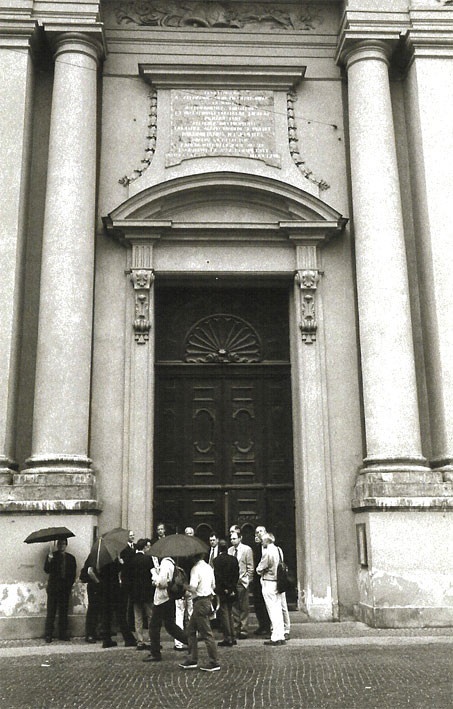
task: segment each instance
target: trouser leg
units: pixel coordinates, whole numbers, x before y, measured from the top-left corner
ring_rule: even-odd
[[[194,602],[194,608],[192,618],[197,614],[195,627],[199,634],[199,638],[205,642],[206,647],[210,661],[218,664],[217,648],[210,624],[211,604],[210,598],[202,598]]]
[[[280,594],[280,596],[282,611],[283,614],[284,630],[285,635],[289,635],[290,631],[290,618],[287,604],[286,593]]]
[[[91,637],[96,638],[97,636],[97,627],[98,623],[100,606],[99,597],[99,591],[98,586],[88,582],[87,586],[88,604],[85,625],[85,638]]]
[[[263,580],[262,583],[263,595],[271,622],[272,631],[271,636],[272,641],[284,640],[284,626],[280,595],[276,590],[276,582]]]
[[[55,618],[56,613],[57,609],[57,594],[55,590],[51,589],[47,589],[47,607],[45,627],[45,633],[46,637],[52,637]]]
[[[254,590],[253,588],[255,614],[258,622],[259,629],[266,631],[270,630],[270,620],[263,597],[262,592],[261,585],[261,581],[259,578],[254,580]]]
[[[161,657],[160,646],[160,634],[162,623],[164,609],[162,608],[167,604],[161,604],[159,605],[155,605],[153,611],[150,621],[149,626],[149,631],[151,647],[151,654],[155,657]]]
[[[58,619],[59,639],[65,639],[68,635],[68,609],[69,605],[70,591],[65,589],[59,591],[57,596],[58,612]]]
[[[135,625],[137,640],[140,644],[144,644],[143,625],[143,604],[139,603],[134,603],[133,607],[134,613]]]
[[[178,640],[183,644],[187,644],[187,636],[185,632],[176,624],[175,619],[175,602],[170,600],[163,604],[162,603],[163,613],[164,627],[170,635],[174,638]]]

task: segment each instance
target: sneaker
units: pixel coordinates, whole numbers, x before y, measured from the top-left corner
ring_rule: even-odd
[[[194,669],[198,667],[197,662],[195,662],[189,659],[187,659],[187,660],[181,663],[179,663],[179,667],[183,668],[184,669]]]
[[[186,652],[188,651],[188,647],[186,646],[176,646],[175,644],[174,649],[175,651],[182,652]]]
[[[215,663],[211,663],[208,665],[204,666],[200,666],[200,670],[208,672],[212,672],[220,670],[220,665],[219,665]]]

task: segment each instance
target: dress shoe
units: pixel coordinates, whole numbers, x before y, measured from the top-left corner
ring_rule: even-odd
[[[243,632],[240,632],[237,636],[237,638],[242,639],[248,639],[248,634]]]
[[[259,636],[268,636],[269,634],[269,630],[264,628],[257,628],[259,629],[255,630],[253,634]]]
[[[224,640],[219,642],[216,644],[220,647],[231,647],[233,646],[233,642],[231,641]]]
[[[286,644],[286,640],[279,640],[275,641],[269,640],[264,642],[264,645],[275,647],[277,646],[281,646]]]
[[[180,652],[186,652],[188,651],[188,647],[186,646],[178,647],[180,646],[174,646],[174,650]]]
[[[127,647],[136,647],[137,645],[135,639],[130,639],[126,641],[125,640],[124,646]]]
[[[50,636],[46,636],[45,638],[45,642],[47,643],[51,643],[52,641],[52,637]]]
[[[104,640],[102,646],[105,650],[105,648],[117,647],[117,642],[112,640]]]
[[[89,636],[85,638],[85,642],[92,644],[94,644],[96,643],[96,639],[93,636]]]
[[[232,645],[237,645],[237,640],[234,639],[232,642]]]
[[[162,657],[160,656],[161,655],[157,656],[150,655],[142,659],[143,662],[158,662],[162,661]]]
[[[62,636],[59,636],[59,640],[62,641],[70,641],[70,636],[66,635]]]
[[[144,643],[138,642],[136,645],[136,650],[138,651],[142,651],[147,649]]]

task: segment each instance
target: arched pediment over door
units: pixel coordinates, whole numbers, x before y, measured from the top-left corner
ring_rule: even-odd
[[[107,230],[124,243],[136,244],[151,240],[154,244],[153,266],[158,270],[171,270],[167,250],[176,241],[185,243],[187,249],[190,244],[204,242],[206,254],[217,244],[229,244],[231,270],[235,271],[234,249],[246,245],[272,246],[274,266],[277,270],[295,271],[299,266],[294,247],[300,240],[315,245],[325,241],[342,229],[346,221],[340,213],[315,196],[294,186],[272,178],[236,172],[212,172],[182,177],[157,184],[131,197],[111,212],[104,220]],[[187,267],[196,271],[205,269],[201,254],[199,265],[190,260]],[[257,265],[250,254],[250,268],[255,271]],[[174,263],[174,270],[184,270],[183,264]],[[211,267],[206,270],[217,270],[207,258]],[[263,270],[267,270],[262,260]]]

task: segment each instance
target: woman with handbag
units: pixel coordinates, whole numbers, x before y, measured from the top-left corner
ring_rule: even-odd
[[[280,646],[286,644],[285,636],[281,594],[277,588],[277,571],[280,560],[280,550],[274,545],[275,539],[271,533],[266,533],[262,536],[263,556],[256,570],[261,578],[263,596],[271,623],[271,639],[263,644],[273,646]]]

